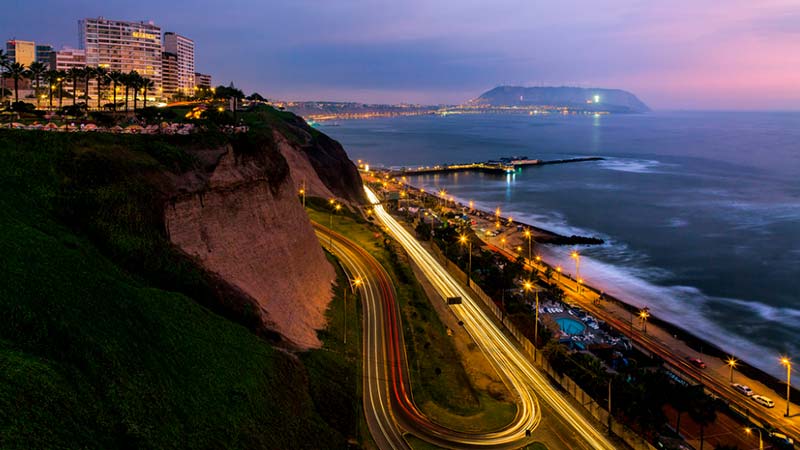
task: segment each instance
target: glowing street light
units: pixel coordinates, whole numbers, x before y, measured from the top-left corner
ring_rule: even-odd
[[[468,246],[468,250],[469,254],[468,259],[468,266],[467,285],[469,288],[471,281],[471,270],[472,242],[466,235],[462,235],[459,237],[459,241],[462,245],[467,244]]]
[[[580,278],[579,266],[580,268],[580,255],[577,251],[573,250],[570,254],[571,258],[575,259],[576,269],[576,279]],[[578,285],[577,288],[578,292],[580,292],[580,285]]]
[[[759,450],[763,450],[764,448],[762,435],[760,427],[755,429],[758,431],[759,439]],[[744,429],[748,435],[753,433],[752,432],[752,428],[748,427]]]
[[[560,277],[563,269],[562,268],[560,265],[556,267],[556,270],[558,275],[558,279],[560,282]]]
[[[733,383],[733,371],[736,366],[738,362],[733,356],[731,356],[726,360],[726,364],[729,366],[730,382],[731,383]]]
[[[525,232],[524,230],[524,235],[525,237],[528,241],[528,260],[531,260],[532,253],[531,248],[532,234],[530,230],[526,228]]]
[[[302,202],[304,209],[306,205],[306,193],[305,180],[303,180],[302,186],[299,191],[299,193],[302,197]]]
[[[535,290],[535,307],[534,340],[534,345],[538,345],[538,330],[539,308],[539,303],[538,290]],[[523,284],[523,289],[527,292],[532,291],[534,287],[532,282],[530,280],[526,280]]]
[[[501,237],[500,242],[501,240],[501,247],[504,251],[505,247],[506,239],[505,237]]]
[[[644,333],[647,333],[646,327],[647,321],[650,316],[649,309],[646,307],[639,311],[639,317],[642,322],[643,330]]]
[[[786,365],[787,369],[787,380],[786,403],[786,408],[785,417],[789,417],[790,407],[791,378],[791,365],[792,367],[791,360],[785,356],[781,358],[781,364]]]
[[[343,318],[344,316],[343,325],[343,343],[346,344],[347,342],[347,293],[348,289],[345,287],[343,300],[344,306],[344,311]],[[348,276],[349,286],[355,296],[356,290],[364,281],[359,277],[355,278],[351,283]]]
[[[338,212],[341,208],[341,204],[335,203],[335,199],[331,199],[329,203],[333,206],[329,213],[329,247],[332,251],[332,237],[333,232],[332,227],[332,219],[334,211]]]

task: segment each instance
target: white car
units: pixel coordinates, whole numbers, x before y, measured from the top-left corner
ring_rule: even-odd
[[[772,408],[776,405],[775,404],[773,400],[765,396],[756,394],[750,397],[752,399],[759,404],[768,408]]]
[[[753,396],[755,394],[754,393],[750,387],[742,384],[737,383],[733,383],[731,386],[737,391],[749,397]]]

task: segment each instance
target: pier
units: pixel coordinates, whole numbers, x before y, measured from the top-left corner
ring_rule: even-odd
[[[601,157],[583,157],[554,160],[549,160],[529,159],[526,157],[521,157],[517,159],[505,158],[483,162],[452,164],[445,164],[412,168],[404,167],[390,172],[394,176],[401,176],[470,171],[475,171],[498,174],[505,174],[514,173],[518,167],[529,166],[537,166],[559,164],[596,161],[605,159]]]

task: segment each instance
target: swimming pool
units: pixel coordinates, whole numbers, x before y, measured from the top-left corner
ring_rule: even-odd
[[[566,317],[561,318],[557,318],[556,321],[562,331],[570,335],[575,335],[580,334],[587,328],[582,322]]]

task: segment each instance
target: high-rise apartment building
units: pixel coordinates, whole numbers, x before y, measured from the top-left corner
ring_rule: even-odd
[[[26,66],[28,66],[36,60],[36,52],[35,43],[31,41],[14,40],[6,41],[6,53],[12,63],[20,63]]]
[[[87,65],[104,67],[110,71],[120,71],[125,73],[136,71],[142,76],[151,79],[155,85],[151,92],[158,98],[162,97],[162,56],[161,29],[152,22],[131,22],[105,19],[101,17],[84,19],[79,21],[79,40],[81,44],[81,48],[85,50]]]
[[[179,72],[178,57],[174,53],[164,52],[162,54],[162,73],[163,95],[164,99],[170,99],[178,92],[179,76]]]
[[[51,52],[49,63],[50,68],[53,70],[61,70],[66,71],[72,68],[79,68],[86,67],[87,63],[87,59],[85,50],[76,49],[68,47],[65,47],[58,51]]]
[[[176,55],[177,59],[178,77],[178,91],[186,95],[192,95],[194,87],[195,59],[195,53],[194,42],[190,39],[172,32],[166,32],[164,35],[164,51]]]
[[[212,80],[210,75],[199,73],[194,73],[194,85],[199,88],[210,88]]]
[[[35,45],[35,61],[40,62],[45,64],[49,67],[52,54],[54,51],[53,47],[49,45]]]

